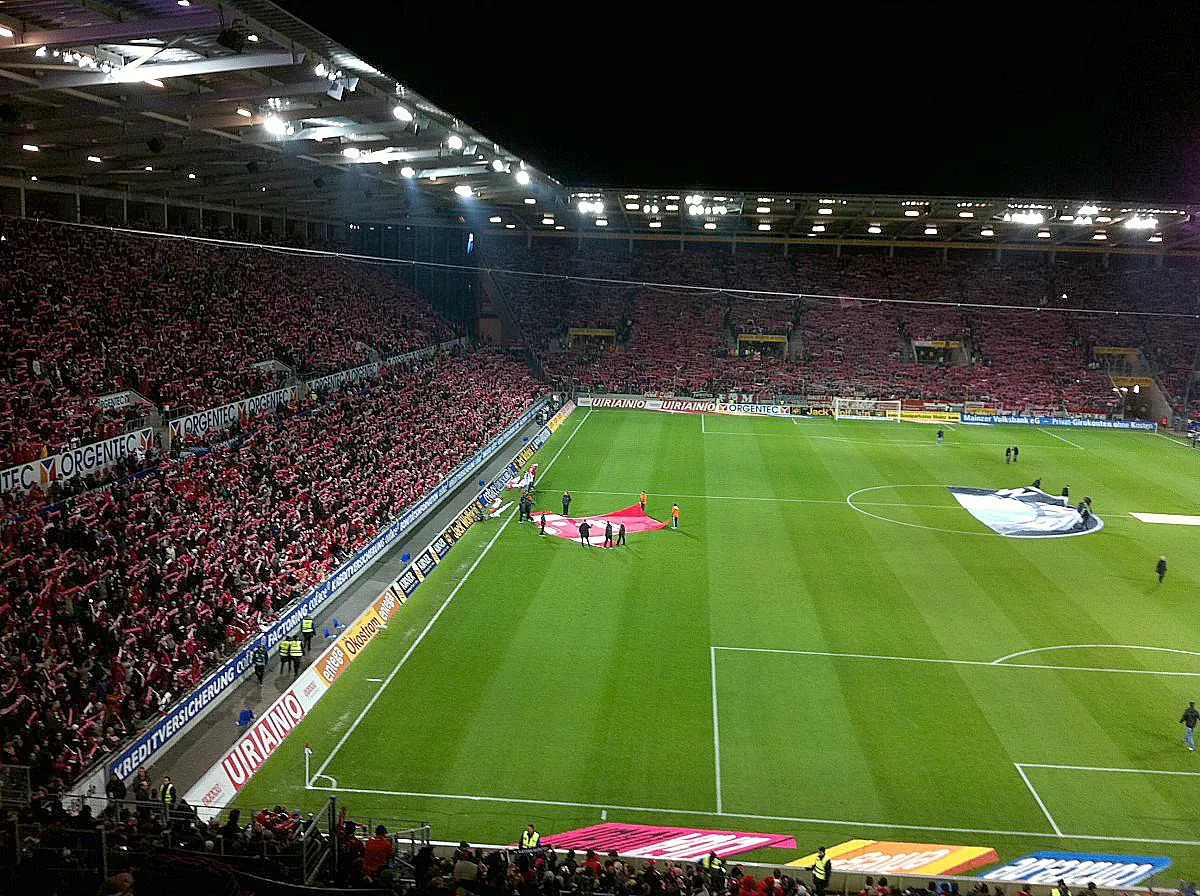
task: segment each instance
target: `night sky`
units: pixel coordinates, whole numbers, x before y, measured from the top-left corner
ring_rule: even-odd
[[[568,186],[624,186],[812,192],[945,194],[1148,200],[1200,200],[1200,12],[1194,4],[1016,3],[899,4],[839,3],[670,3],[680,18],[646,17],[667,3],[490,3],[377,0],[280,0],[281,5]]]

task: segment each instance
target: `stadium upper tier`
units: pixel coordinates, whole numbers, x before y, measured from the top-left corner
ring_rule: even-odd
[[[75,437],[87,442],[118,430],[127,410],[101,411],[94,399],[109,392],[133,388],[159,407],[204,409],[269,389],[281,380],[281,372],[257,370],[254,363],[275,360],[302,376],[333,372],[448,337],[450,327],[396,281],[400,270],[262,249],[218,247],[192,241],[139,237],[27,220],[4,220],[0,284],[0,467],[34,458],[45,447],[52,453]]]
[[[606,391],[676,390],[980,401],[1008,409],[1100,414],[1119,408],[1096,347],[1132,347],[1142,351],[1131,371],[1156,375],[1169,401],[1180,407],[1200,337],[1196,296],[1199,271],[1193,265],[1155,268],[1147,258],[1115,259],[1107,269],[1100,258],[1080,257],[1049,263],[1050,256],[1007,253],[999,264],[991,254],[895,253],[773,252],[667,246],[583,243],[522,246],[506,240],[487,240],[482,245],[484,264],[499,270],[492,275],[501,302],[509,306],[552,379]],[[737,333],[776,333],[787,337],[787,352],[735,352]],[[914,341],[958,341],[962,346],[952,363],[918,362]],[[613,328],[615,340],[570,344],[570,327]],[[510,272],[529,271],[583,278],[609,278],[620,283],[524,277]],[[1180,318],[1098,313],[1093,310],[1177,314]],[[750,296],[721,290],[761,290],[764,294]],[[661,283],[712,289],[679,289]]]
[[[145,474],[32,513],[33,505],[8,505],[0,529],[5,561],[0,567],[0,731],[4,763],[30,764],[36,784],[68,781],[151,719],[159,703],[187,691],[223,656],[259,633],[261,621],[311,590],[337,566],[518,417],[542,390],[523,365],[490,351],[465,351],[386,371],[381,378],[248,419],[233,439],[206,452],[149,461]]]

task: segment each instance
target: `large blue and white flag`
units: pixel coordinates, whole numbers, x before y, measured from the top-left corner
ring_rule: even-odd
[[[1002,489],[951,486],[949,489],[959,503],[979,521],[1002,536],[1019,538],[1064,537],[1093,533],[1103,528],[1103,520],[1090,513],[1084,514],[1071,505],[1067,497],[1050,495],[1032,486]]]

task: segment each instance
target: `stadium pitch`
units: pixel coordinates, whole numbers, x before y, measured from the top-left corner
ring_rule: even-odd
[[[473,528],[355,665],[239,794],[233,805],[314,809],[335,791],[356,817],[432,821],[436,837],[505,844],[531,820],[547,835],[607,820],[793,834],[801,851],[764,850],[745,858],[785,862],[821,845],[859,837],[996,847],[1002,860],[1045,849],[1172,856],[1180,877],[1200,875],[1200,754],[1185,750],[1178,718],[1189,699],[1200,699],[1196,526],[1142,522],[1131,513],[1193,516],[1200,507],[1200,454],[1159,434],[954,426],[938,446],[933,426],[905,423],[723,417],[579,409],[541,451],[536,508],[559,513],[563,488],[573,495],[570,516],[599,515],[629,506],[645,488],[650,515],[666,521],[675,500],[681,506],[681,528],[631,534],[627,547],[591,551],[516,520],[516,509]],[[1010,538],[995,533],[961,506],[946,486],[1000,489],[1027,485],[1037,477],[1054,496],[1068,483],[1073,501],[1089,495],[1104,529],[1069,538]],[[1165,584],[1153,572],[1162,553],[1171,561]],[[305,782],[304,742],[312,744],[311,781]],[[1005,464],[1004,447],[1020,445],[1019,463]]]

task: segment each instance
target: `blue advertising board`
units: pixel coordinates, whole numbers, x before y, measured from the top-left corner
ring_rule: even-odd
[[[1061,879],[1070,887],[1086,887],[1090,882],[1101,888],[1119,888],[1136,884],[1167,869],[1173,862],[1170,858],[1158,856],[1140,856],[1049,851],[1039,851],[1008,862],[977,876],[987,880],[1054,886]]]
[[[1100,429],[1154,431],[1158,428],[1157,423],[1149,421],[1088,418],[1015,415],[988,415],[964,413],[961,415],[962,423],[1040,426],[1046,427],[1089,428]]]

